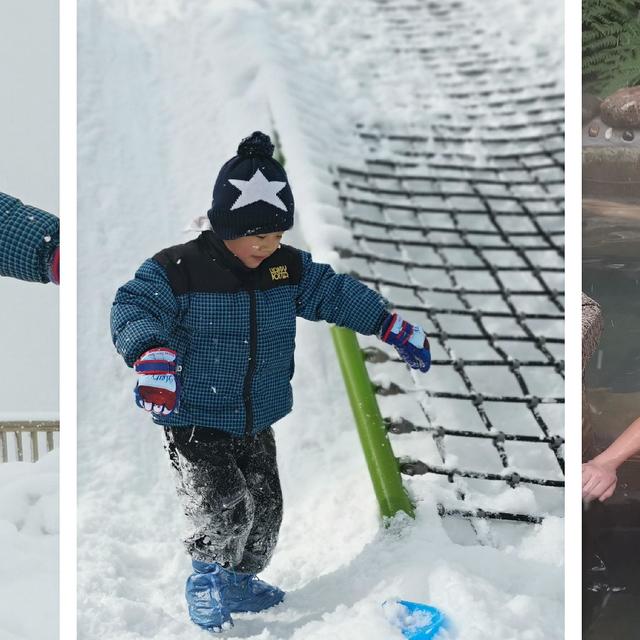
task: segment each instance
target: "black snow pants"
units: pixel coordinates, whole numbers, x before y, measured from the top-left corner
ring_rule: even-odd
[[[177,476],[178,492],[184,500],[185,512],[194,530],[185,541],[186,548],[194,560],[209,563],[215,562],[242,573],[258,573],[267,566],[275,548],[282,519],[282,496],[276,460],[276,450],[273,429],[269,428],[255,435],[238,438],[216,429],[204,427],[165,427],[166,447]]]

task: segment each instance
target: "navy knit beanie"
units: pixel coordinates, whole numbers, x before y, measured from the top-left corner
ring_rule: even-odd
[[[226,162],[220,170],[213,189],[212,205],[208,215],[213,230],[221,239],[231,239],[239,237],[285,231],[293,226],[294,201],[284,168],[272,156],[274,148],[268,135],[258,131],[242,140],[237,151],[237,155]]]

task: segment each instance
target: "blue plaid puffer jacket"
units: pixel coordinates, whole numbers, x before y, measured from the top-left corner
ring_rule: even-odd
[[[20,200],[0,192],[0,276],[6,276],[28,281],[45,283],[49,282],[49,266],[54,252],[59,243],[59,221],[57,217],[39,209],[23,204]]]
[[[322,319],[367,335],[377,333],[387,312],[384,298],[352,277],[335,273],[329,265],[314,263],[309,253],[283,245],[255,269],[246,268],[210,230],[191,242],[166,249],[144,262],[133,279],[119,289],[112,308],[111,321],[113,343],[129,366],[147,349],[159,346],[172,348],[178,353],[177,368],[181,390],[178,410],[167,416],[152,415],[155,423],[171,426],[209,426],[239,436],[260,432],[290,412],[292,405],[291,379],[294,368],[296,316],[316,321]]]

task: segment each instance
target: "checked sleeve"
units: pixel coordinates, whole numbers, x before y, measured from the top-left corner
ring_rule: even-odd
[[[342,327],[349,328],[361,334],[368,335],[377,333],[387,313],[388,302],[380,294],[349,275],[336,273],[328,264],[315,263],[309,253],[300,250],[302,261],[302,273],[297,296],[297,315],[312,321],[324,320]]]
[[[0,276],[11,277],[32,282],[48,283],[50,279],[49,268],[54,253],[59,244],[59,218],[42,210],[23,204],[20,200],[0,192]]]
[[[132,366],[142,353],[153,347],[167,347],[171,330],[176,322],[179,310],[178,303],[170,285],[164,268],[152,258],[143,263],[136,273],[134,278],[118,289],[111,311],[111,325],[112,339],[117,351],[121,354],[128,366]]]

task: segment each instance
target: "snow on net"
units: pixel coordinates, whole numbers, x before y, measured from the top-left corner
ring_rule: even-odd
[[[437,507],[451,535],[460,541],[507,544],[523,533],[518,527],[541,523],[547,515],[563,515],[563,408],[564,396],[563,341],[563,201],[563,99],[561,71],[556,57],[540,47],[520,56],[494,46],[493,34],[478,21],[472,30],[461,3],[407,4],[376,2],[376,13],[383,21],[388,44],[411,72],[404,81],[394,66],[372,65],[377,83],[395,82],[399,89],[394,107],[406,107],[403,118],[382,116],[357,126],[364,158],[358,166],[337,166],[336,183],[343,212],[354,238],[353,248],[341,251],[342,267],[384,294],[407,319],[423,325],[430,338],[434,366],[428,375],[410,373],[392,350],[372,345],[365,350],[369,369],[404,477],[415,497],[437,495]],[[426,77],[439,79],[437,100],[416,82],[423,67]]]

